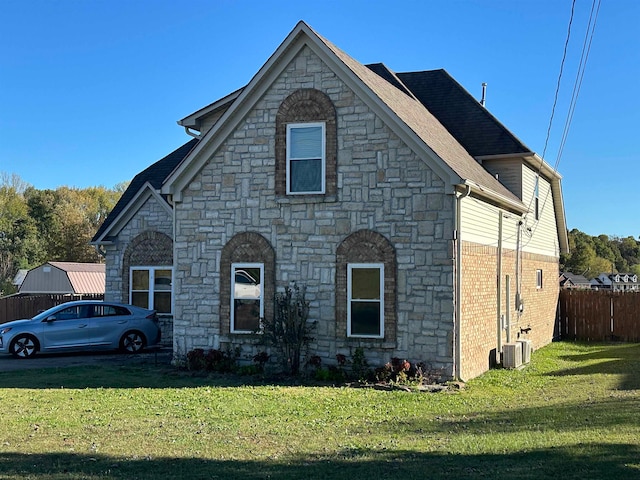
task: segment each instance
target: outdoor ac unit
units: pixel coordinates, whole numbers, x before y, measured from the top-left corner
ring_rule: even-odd
[[[505,344],[503,346],[503,364],[505,368],[519,368],[522,364],[522,345],[519,341],[515,343]]]
[[[517,342],[521,344],[522,352],[522,363],[525,364],[529,363],[531,359],[531,354],[533,349],[532,345],[532,341],[528,339],[522,339]]]

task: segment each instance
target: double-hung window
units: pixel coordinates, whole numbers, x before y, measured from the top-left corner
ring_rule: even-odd
[[[318,123],[300,123],[287,125],[286,154],[286,184],[287,194],[325,194],[325,173],[326,169],[325,146],[325,122]]]
[[[384,338],[384,264],[362,264],[352,263],[347,265],[347,335],[351,337]]]
[[[130,274],[130,303],[133,305],[154,310],[161,314],[172,314],[172,267],[131,267]]]
[[[260,330],[260,319],[264,317],[264,297],[263,293],[264,277],[264,264],[260,263],[233,263],[231,267],[231,333],[254,333]]]

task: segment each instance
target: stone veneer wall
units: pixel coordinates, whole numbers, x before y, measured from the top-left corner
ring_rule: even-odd
[[[444,183],[309,49],[305,47],[289,65],[220,147],[183,192],[182,202],[176,206],[176,285],[174,339],[174,354],[184,355],[193,348],[220,348],[226,345],[241,345],[246,359],[255,351],[246,335],[228,335],[221,326],[229,321],[220,314],[229,310],[221,306],[221,251],[236,234],[251,231],[263,236],[275,251],[275,280],[278,291],[293,280],[307,286],[307,297],[311,302],[310,318],[318,322],[309,354],[320,356],[325,363],[335,363],[335,354],[351,355],[355,347],[362,346],[371,365],[383,364],[395,356],[428,363],[452,373],[453,339],[453,269],[451,245],[454,205],[453,196],[444,194]],[[282,102],[299,89],[318,89],[326,95],[335,105],[337,124],[337,181],[335,194],[289,197],[276,196],[276,116]],[[335,280],[338,244],[358,230],[370,230],[384,237],[395,248],[396,264],[397,309],[395,339],[375,340],[347,339],[337,317]]]
[[[494,361],[497,342],[497,265],[498,251],[496,247],[463,242],[462,249],[462,323],[461,331],[462,351],[462,378],[466,380],[477,376],[488,370]],[[558,276],[558,258],[524,252],[521,254],[522,272],[521,286],[524,310],[521,316],[515,311],[516,280],[516,254],[514,250],[504,249],[502,257],[502,273],[503,279],[501,305],[501,313],[505,315],[509,304],[512,329],[512,343],[523,337],[532,340],[535,349],[552,342],[559,291]],[[543,269],[543,289],[536,289],[536,269]],[[506,295],[506,275],[510,275],[510,299]],[[506,343],[506,330],[502,330],[502,344]],[[528,333],[521,332],[520,328],[532,328]]]
[[[129,303],[129,267],[133,265],[153,266],[158,265],[172,265],[173,259],[172,243],[171,239],[173,231],[171,214],[151,196],[137,212],[131,220],[118,234],[114,245],[105,245],[106,257],[106,279],[105,300],[125,303]],[[160,321],[162,332],[162,343],[171,345],[173,341],[173,316],[161,316]]]

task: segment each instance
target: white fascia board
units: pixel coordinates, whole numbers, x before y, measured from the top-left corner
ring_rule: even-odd
[[[105,237],[118,233],[133,217],[140,209],[148,199],[152,197],[166,210],[169,215],[172,215],[172,208],[162,197],[158,191],[147,181],[138,191],[129,203],[125,207],[116,218],[95,242],[91,242],[92,245],[110,244],[114,243],[109,241],[103,241]]]
[[[475,157],[481,162],[484,160],[490,160],[511,159],[518,158],[523,160],[526,164],[545,178],[550,184],[552,190],[554,211],[556,219],[558,239],[561,253],[569,253],[569,245],[564,204],[561,185],[562,175],[558,173],[556,169],[552,167],[547,163],[535,152],[528,152],[519,154],[508,154],[484,156]]]
[[[305,23],[301,20],[242,91],[232,105],[185,159],[168,178],[162,188],[162,193],[172,195],[175,202],[181,201],[182,191],[213,153],[233,131],[239,122],[253,107],[255,103],[302,49],[307,46],[316,54],[364,101],[394,130],[407,145],[423,159],[446,184],[450,194],[455,193],[455,186],[463,180],[421,139],[346,65],[331,51]]]
[[[236,100],[242,91],[244,87],[239,89],[212,103],[200,109],[186,117],[178,121],[178,125],[198,130],[198,120],[219,108]]]
[[[233,131],[239,122],[253,106],[255,101],[249,100],[260,97],[270,85],[269,78],[274,78],[282,71],[297,52],[293,53],[289,50],[291,45],[298,35],[304,22],[299,22],[296,26],[241,92],[230,107],[166,180],[162,188],[162,194],[171,194],[175,203],[181,201],[182,191],[195,175],[204,165],[211,154],[217,150],[222,143]],[[279,68],[275,68],[279,62]]]
[[[479,197],[517,214],[524,214],[528,212],[528,207],[523,203],[504,196],[476,182],[465,180],[459,186],[470,187],[472,193]]]

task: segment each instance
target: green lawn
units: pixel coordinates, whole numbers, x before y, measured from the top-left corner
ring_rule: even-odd
[[[0,479],[186,478],[190,479],[231,478],[377,479],[381,478],[594,479],[640,479],[640,344],[593,345],[557,343],[533,353],[532,364],[520,371],[495,370],[468,383],[465,390],[438,394],[346,388],[238,384],[238,378],[208,378],[151,366],[125,368],[111,367],[72,368],[0,374]]]

